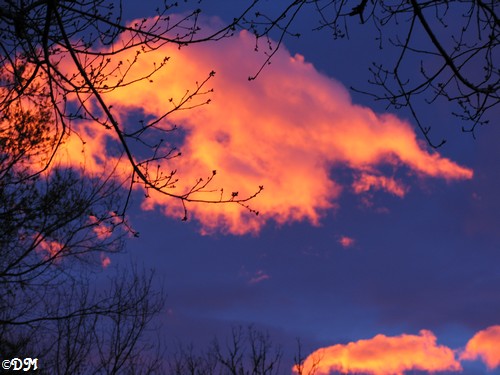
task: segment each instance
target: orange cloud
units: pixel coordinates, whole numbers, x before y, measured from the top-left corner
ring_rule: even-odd
[[[500,325],[492,326],[475,334],[471,340],[467,344],[464,352],[460,356],[460,360],[475,360],[479,358],[483,361],[490,370],[500,366]]]
[[[339,344],[325,348],[320,349],[308,356],[304,363],[303,373],[307,374],[315,366],[318,375],[325,375],[336,371],[346,374],[362,373],[376,375],[402,375],[407,371],[413,370],[433,372],[444,371],[458,371],[462,369],[460,364],[455,358],[454,352],[446,346],[437,345],[435,336],[430,331],[422,330],[419,335],[411,335],[405,334],[398,336],[390,337],[383,335],[379,335],[367,340],[361,340],[343,345]]]
[[[210,99],[211,104],[172,113],[159,125],[168,128],[174,124],[179,125],[184,131],[180,146],[182,157],[159,163],[160,169],[167,172],[176,170],[179,181],[171,192],[179,194],[188,191],[199,178],[206,178],[216,169],[217,174],[205,193],[199,193],[198,198],[217,199],[223,190],[226,195],[236,191],[241,196],[253,195],[262,184],[265,190],[249,204],[262,214],[257,217],[238,205],[190,204],[188,208],[191,216],[200,221],[204,232],[223,231],[238,234],[257,232],[269,220],[281,223],[305,220],[317,225],[324,211],[334,207],[344,186],[331,175],[336,166],[348,166],[358,178],[353,186],[355,192],[360,193],[371,188],[382,189],[402,197],[408,189],[403,184],[383,175],[379,167],[390,164],[395,168],[404,167],[414,175],[436,177],[451,180],[472,178],[473,171],[428,150],[419,142],[412,125],[390,114],[376,114],[370,109],[352,103],[348,92],[341,84],[320,73],[300,55],[293,56],[283,47],[274,57],[271,63],[255,81],[248,82],[247,77],[255,72],[262,62],[262,55],[254,53],[254,37],[245,31],[233,37],[217,42],[179,48],[168,45],[138,56],[137,63],[129,71],[127,79],[132,82],[169,57],[165,67],[152,76],[150,81],[142,81],[105,94],[105,99],[121,117],[121,123],[126,123],[127,114],[135,110],[151,116],[161,116],[190,93],[214,70],[217,74],[207,83],[214,91],[188,101],[187,106],[195,106]],[[85,167],[103,169],[106,144],[111,132],[100,125],[85,131],[82,137],[86,139],[85,152],[90,158]],[[142,205],[144,209],[160,208],[166,215],[181,217],[182,211],[178,203],[159,193],[152,192]],[[133,61],[137,52],[132,50],[115,57],[122,61]],[[81,152],[81,139],[68,141],[68,149]],[[114,78],[110,75],[110,86]]]

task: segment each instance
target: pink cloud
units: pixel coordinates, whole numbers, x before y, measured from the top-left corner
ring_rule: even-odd
[[[402,375],[407,371],[415,370],[431,372],[448,371],[458,371],[462,369],[460,364],[455,358],[455,354],[450,348],[437,344],[436,338],[431,331],[423,330],[417,335],[404,334],[391,337],[380,334],[370,339],[353,342],[344,345],[339,344],[317,350],[309,356],[304,363],[303,373],[307,374],[312,368],[316,368],[316,374],[321,375],[329,374],[335,371],[345,374],[355,374],[360,373],[374,375]]]
[[[491,326],[484,330],[477,332],[469,341],[466,346],[465,350],[461,353],[460,358],[462,360],[472,360],[481,359],[491,371],[495,368],[500,367],[500,325]]]
[[[248,285],[252,285],[260,283],[271,278],[271,276],[263,270],[252,271],[252,272],[248,271],[245,266],[242,266],[239,272],[239,276],[245,279]]]
[[[346,236],[341,236],[339,240],[339,243],[345,248],[346,248],[350,247],[354,245],[355,241],[354,239]]]
[[[36,249],[38,253],[42,254],[44,259],[48,259],[53,258],[57,260],[55,261],[59,261],[62,252],[64,248],[64,245],[56,241],[50,240],[42,240],[38,245]]]
[[[111,264],[111,260],[109,256],[108,256],[103,253],[102,252],[100,257],[101,259],[101,264],[102,268],[106,268]]]
[[[251,285],[259,283],[266,280],[270,279],[270,276],[262,270],[258,270],[253,277],[252,276],[248,282],[248,284],[252,284]]]
[[[412,175],[456,180],[472,178],[473,172],[426,148],[419,142],[411,125],[391,114],[376,114],[371,109],[352,103],[348,92],[340,83],[320,73],[300,55],[293,56],[283,47],[275,56],[272,62],[255,81],[249,82],[246,78],[257,70],[263,57],[253,51],[254,37],[245,31],[235,36],[215,43],[200,44],[179,49],[169,45],[141,55],[127,78],[133,81],[169,56],[166,66],[154,75],[151,82],[144,81],[109,92],[105,96],[122,123],[126,123],[126,113],[140,109],[147,115],[160,116],[181,100],[188,90],[193,91],[213,70],[217,73],[208,83],[213,90],[188,104],[194,106],[210,99],[211,104],[172,113],[161,126],[168,128],[174,124],[179,125],[186,132],[181,145],[182,157],[159,163],[160,169],[167,172],[177,170],[178,182],[171,192],[179,194],[188,191],[199,178],[207,178],[216,169],[217,174],[205,193],[198,194],[198,198],[217,199],[223,190],[226,195],[236,191],[241,196],[253,195],[262,184],[265,190],[249,204],[261,214],[257,217],[237,204],[212,205],[208,204],[190,204],[188,208],[191,216],[201,223],[203,232],[223,231],[236,234],[257,233],[267,221],[272,220],[280,224],[295,221],[306,221],[317,225],[326,210],[334,208],[344,186],[332,177],[331,171],[337,166],[348,166],[357,178],[353,185],[354,192],[361,193],[370,189],[384,190],[401,197],[408,191],[403,183],[383,174],[379,166],[405,167]],[[79,138],[73,137],[67,143],[67,152],[90,170],[104,170],[104,164],[113,162],[121,166],[121,161],[105,154],[107,142],[115,140],[113,133],[101,126],[85,124]],[[144,209],[160,208],[167,216],[182,217],[182,208],[169,197],[152,191],[142,205]],[[115,57],[123,61],[135,58],[136,51],[132,50]],[[82,140],[86,141],[82,153]]]
[[[112,228],[107,224],[103,222],[99,222],[99,221],[95,216],[91,215],[89,218],[90,223],[93,225],[93,231],[97,236],[99,239],[103,240],[109,238],[113,232],[113,228]]]

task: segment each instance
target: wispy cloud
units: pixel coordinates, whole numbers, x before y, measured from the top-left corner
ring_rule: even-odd
[[[358,194],[366,192],[371,189],[376,190],[384,190],[397,196],[401,198],[405,196],[408,189],[403,183],[391,177],[384,176],[380,175],[376,175],[364,172],[357,176],[352,185],[354,192]]]
[[[239,272],[239,276],[245,279],[248,285],[252,285],[260,283],[271,278],[271,276],[265,271],[261,269],[251,272],[246,269],[247,268],[243,266],[240,270]]]
[[[270,278],[270,275],[266,273],[262,270],[258,270],[255,274],[256,275],[252,276],[248,282],[249,285],[257,284]]]
[[[167,171],[177,169],[180,180],[176,185],[177,192],[187,191],[199,177],[210,176],[214,169],[218,172],[210,187],[214,199],[223,188],[225,192],[239,192],[240,196],[251,195],[263,184],[264,190],[250,205],[262,214],[256,217],[238,205],[217,205],[193,204],[189,206],[190,214],[200,222],[204,232],[223,231],[238,234],[258,232],[269,219],[281,223],[304,220],[317,225],[324,211],[335,207],[344,185],[331,175],[336,166],[349,167],[354,177],[353,191],[362,193],[370,189],[384,190],[401,197],[406,194],[410,181],[404,183],[384,174],[381,167],[389,165],[394,169],[404,169],[414,176],[443,178],[447,180],[470,179],[473,172],[430,150],[418,141],[413,126],[391,114],[376,114],[371,109],[352,103],[348,92],[340,83],[320,73],[300,55],[291,56],[284,47],[276,54],[272,62],[255,81],[249,82],[246,77],[254,72],[262,61],[262,56],[253,51],[254,39],[248,32],[242,32],[230,39],[178,49],[174,46],[165,46],[140,58],[127,77],[132,80],[169,56],[168,64],[152,77],[152,82],[142,82],[107,93],[106,98],[123,122],[127,120],[127,114],[139,110],[146,115],[160,116],[185,95],[187,90],[192,90],[214,70],[216,75],[209,83],[214,92],[210,94],[211,103],[194,109],[176,112],[167,118],[168,123],[181,126],[185,135],[180,146],[183,156],[160,165]],[[104,150],[111,131],[95,127],[80,134],[87,142],[84,148],[87,168],[101,168],[107,159]],[[160,208],[166,215],[181,216],[177,204],[163,195],[152,192],[143,205],[144,209]],[[82,155],[80,139],[69,141],[68,146]],[[118,57],[123,60],[135,58],[136,51],[130,51],[130,56],[123,54]]]

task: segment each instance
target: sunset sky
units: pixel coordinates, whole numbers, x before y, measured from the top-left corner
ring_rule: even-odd
[[[270,333],[273,341],[284,346],[286,366],[291,363],[296,337],[300,337],[308,354],[321,356],[320,373],[363,373],[379,375],[414,373],[500,374],[500,156],[498,124],[478,129],[475,139],[461,132],[461,123],[450,115],[450,106],[436,104],[418,107],[423,121],[432,126],[435,139],[447,138],[447,143],[435,152],[426,143],[407,112],[386,111],[385,104],[349,90],[350,86],[367,89],[371,61],[390,61],[390,53],[380,49],[368,29],[352,29],[349,40],[335,40],[325,31],[311,31],[318,17],[309,8],[294,26],[303,33],[299,39],[289,38],[256,80],[248,81],[266,59],[262,52],[254,52],[255,40],[246,31],[222,41],[181,48],[167,45],[137,64],[131,78],[167,55],[170,62],[149,82],[117,90],[105,97],[122,120],[139,111],[146,116],[160,116],[171,98],[178,98],[213,71],[217,72],[209,82],[211,104],[173,114],[170,121],[179,125],[183,136],[177,139],[183,155],[164,168],[179,169],[179,189],[189,187],[198,177],[207,177],[217,169],[212,190],[251,195],[262,185],[264,189],[249,205],[260,213],[257,217],[239,205],[188,205],[189,220],[181,223],[182,211],[178,203],[152,192],[148,199],[137,189],[129,215],[130,223],[141,236],[127,242],[127,253],[136,261],[156,270],[168,294],[163,330],[167,343],[177,338],[203,347],[212,336],[229,334],[232,324],[253,325]],[[102,159],[113,162],[113,154],[104,155],[109,135],[100,130],[85,130],[82,124],[80,135],[89,139],[84,148],[86,168],[103,169]],[[208,30],[233,18],[238,8],[229,9],[223,1],[208,1],[202,22]],[[154,15],[134,1],[124,1],[127,20]],[[70,150],[81,150],[76,138],[66,144]],[[121,261],[112,257],[105,264]]]

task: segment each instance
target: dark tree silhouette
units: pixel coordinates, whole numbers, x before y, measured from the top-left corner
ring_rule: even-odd
[[[107,374],[130,373],[138,374],[156,370],[160,364],[158,352],[143,342],[145,331],[163,306],[163,292],[153,290],[151,277],[133,267],[128,271],[107,272],[100,276],[101,262],[110,254],[122,250],[124,236],[128,235],[126,224],[111,210],[123,200],[119,185],[108,176],[88,177],[83,171],[55,168],[49,173],[35,169],[49,156],[55,142],[50,130],[52,125],[44,104],[24,110],[18,101],[5,109],[0,126],[0,283],[0,352],[3,359],[24,357],[39,359],[39,373],[48,374],[90,373]]]
[[[307,357],[304,356],[301,340],[297,338],[297,349],[293,359],[294,364],[293,368],[294,372],[298,375],[315,375],[322,360],[324,356],[317,355],[312,358],[312,362],[308,368],[306,368],[305,363]]]
[[[217,374],[238,375],[276,375],[281,373],[280,365],[282,356],[282,352],[280,347],[272,343],[269,334],[258,330],[252,326],[245,327],[238,326],[232,328],[231,334],[223,340],[217,337],[213,339],[211,344],[205,351],[199,351],[192,345],[186,345],[181,342],[173,353],[168,356],[168,374],[175,375],[213,375]],[[287,369],[285,373],[289,373],[291,369]]]
[[[124,68],[119,53],[132,49],[143,55],[168,42],[180,46],[224,37],[232,33],[231,26],[205,38],[196,39],[198,10],[174,21],[167,16],[172,7],[167,4],[157,11],[157,18],[151,21],[143,20],[131,26],[122,22],[120,5],[99,0],[84,2],[69,0],[2,0],[0,4],[0,286],[0,351],[3,359],[18,357],[39,357],[41,373],[54,374],[83,373],[106,374],[160,373],[160,346],[144,343],[144,334],[163,305],[163,292],[152,289],[152,278],[134,268],[130,272],[106,270],[111,278],[101,280],[102,261],[110,254],[122,251],[125,236],[137,234],[127,225],[125,214],[129,199],[126,193],[136,182],[183,202],[186,214],[185,202],[243,203],[252,197],[219,196],[214,199],[197,196],[214,178],[215,172],[205,181],[199,180],[188,191],[176,193],[172,188],[175,182],[174,173],[150,173],[149,164],[178,156],[174,149],[165,151],[162,144],[147,144],[153,133],[169,133],[172,129],[162,120],[174,111],[204,104],[204,99],[197,101],[209,89],[205,87],[212,73],[207,72],[207,79],[178,101],[162,117],[138,124],[133,132],[128,132],[118,122],[101,94],[138,82],[128,80],[128,73],[137,60],[129,61]],[[80,120],[115,131],[121,152],[130,163],[129,180],[119,180],[112,167],[98,176],[84,169],[68,168],[58,162],[57,152]],[[166,59],[138,80],[147,80],[166,63]],[[146,146],[136,154],[128,145],[133,140]],[[118,80],[112,85],[106,80],[110,70]],[[126,42],[118,48],[113,44],[119,36]],[[70,63],[72,74],[61,67]]]
[[[303,354],[301,341],[297,338],[297,346],[296,353],[293,358],[293,364],[290,369],[282,365],[283,353],[281,347],[273,343],[269,334],[250,325],[246,327],[238,326],[233,327],[230,334],[226,338],[215,337],[207,348],[201,350],[192,344],[186,345],[185,343],[179,342],[174,350],[166,351],[167,365],[166,374],[173,375],[277,375],[294,373],[298,375],[315,375],[322,359],[321,355],[314,359],[310,368],[305,368],[304,363],[306,359]]]

